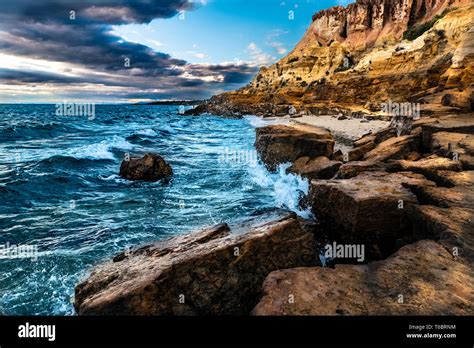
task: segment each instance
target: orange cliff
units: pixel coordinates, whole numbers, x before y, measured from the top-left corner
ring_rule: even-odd
[[[262,68],[252,81],[245,87],[237,91],[214,96],[208,103],[197,108],[196,113],[207,112],[228,116],[238,116],[244,114],[271,115],[285,115],[292,105],[299,111],[316,114],[329,113],[348,113],[381,114],[381,104],[388,101],[420,103],[423,114],[440,115],[451,113],[468,113],[473,111],[474,55],[474,6],[471,0],[358,0],[345,8],[340,6],[321,11],[314,15],[312,24],[296,47],[285,57],[271,66]]]

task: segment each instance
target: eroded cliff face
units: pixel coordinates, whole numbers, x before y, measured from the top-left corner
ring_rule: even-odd
[[[474,6],[471,0],[358,0],[346,8],[338,6],[314,14],[312,24],[296,47],[284,58],[270,67],[263,67],[249,85],[235,92],[226,93],[212,98],[206,107],[206,111],[229,115],[248,113],[262,115],[282,115],[288,113],[289,104],[301,111],[316,113],[348,112],[381,113],[381,104],[389,100],[401,102],[422,102],[422,111],[431,114],[443,114],[449,112],[472,112],[474,73]],[[416,32],[406,39],[402,38],[407,31]]]

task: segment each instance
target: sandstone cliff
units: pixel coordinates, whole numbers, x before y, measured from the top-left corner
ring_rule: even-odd
[[[338,6],[314,14],[312,24],[296,47],[285,57],[271,67],[262,67],[251,83],[238,91],[226,93],[213,97],[207,104],[197,109],[198,113],[203,111],[230,116],[245,114],[270,115],[286,115],[291,104],[298,110],[316,114],[356,112],[376,114],[381,112],[381,103],[391,100],[397,102],[417,102],[422,104],[422,111],[431,114],[444,114],[450,112],[471,112],[473,107],[474,59],[474,31],[473,22],[474,6],[470,0],[358,0],[346,8]]]

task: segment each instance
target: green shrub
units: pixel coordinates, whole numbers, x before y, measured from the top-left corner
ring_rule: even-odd
[[[412,41],[419,37],[424,33],[432,28],[437,21],[442,18],[448,13],[457,8],[452,8],[450,9],[445,9],[441,14],[437,15],[431,19],[431,20],[419,25],[410,27],[407,31],[405,31],[403,35],[403,39],[404,39]]]

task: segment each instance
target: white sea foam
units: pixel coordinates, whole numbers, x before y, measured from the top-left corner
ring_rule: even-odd
[[[157,136],[158,134],[152,129],[143,129],[136,132],[134,132],[138,135],[151,136]]]
[[[286,125],[290,123],[290,118],[286,117],[264,118],[255,116],[244,116],[244,120],[245,118],[249,124],[256,128],[275,124],[279,124]]]
[[[287,174],[286,169],[292,164],[288,163],[279,165],[278,169],[276,173],[270,173],[260,162],[257,166],[250,168],[249,172],[253,182],[263,188],[270,190],[272,196],[276,207],[290,210],[305,218],[310,218],[311,214],[310,209],[302,210],[299,205],[299,201],[302,195],[308,194],[309,188],[309,183],[307,179],[304,179],[297,175],[291,174]]]
[[[95,159],[109,159],[113,160],[114,156],[111,150],[116,149],[129,150],[133,148],[133,145],[123,138],[121,137],[115,136],[111,139],[105,140],[98,143],[88,145],[81,147],[76,148],[66,151],[66,155],[80,159],[80,158]]]

